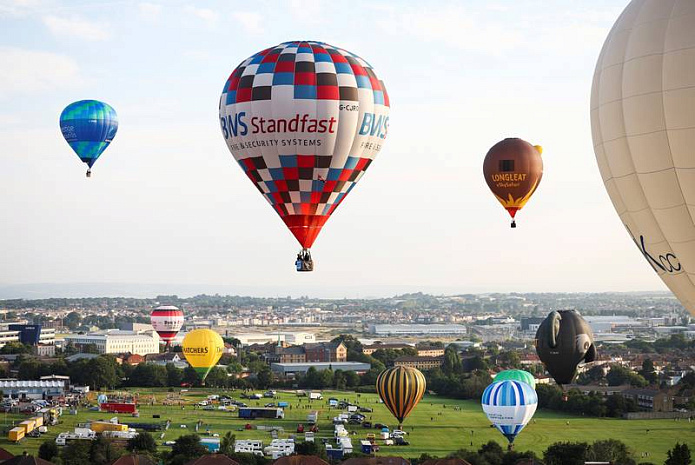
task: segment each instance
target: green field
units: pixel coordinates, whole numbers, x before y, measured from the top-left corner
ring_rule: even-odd
[[[515,450],[532,450],[540,455],[551,443],[561,441],[592,441],[611,438],[623,441],[630,447],[638,461],[661,463],[666,459],[666,452],[678,441],[695,447],[695,422],[691,423],[686,420],[637,420],[601,419],[570,416],[539,410],[533,420],[518,437],[515,443]],[[496,429],[491,428],[478,402],[446,399],[435,396],[426,396],[405,423],[404,428],[409,434],[410,446],[382,447],[379,454],[415,457],[423,453],[442,456],[461,448],[475,449],[492,439],[505,446],[507,442]],[[118,416],[121,422],[126,423],[130,420],[143,423],[172,420],[171,427],[160,440],[159,433],[153,433],[159,444],[193,432],[196,423],[200,418],[205,424],[199,433],[204,437],[206,428],[221,435],[231,429],[238,439],[252,438],[261,439],[267,444],[270,440],[270,433],[258,430],[244,430],[243,426],[250,421],[238,419],[237,412],[213,411],[194,409],[193,404],[205,398],[209,394],[219,394],[226,391],[197,388],[183,394],[184,407],[161,405],[167,394],[166,390],[132,390],[140,395],[140,417],[136,419],[126,415]],[[282,426],[286,431],[279,437],[287,437],[295,432],[298,423],[306,423],[306,414],[313,410],[321,411],[318,437],[332,437],[333,428],[330,419],[341,411],[328,408],[327,397],[346,399],[375,410],[372,414],[366,413],[368,422],[388,424],[393,430],[397,423],[375,394],[357,394],[345,392],[323,391],[324,400],[309,402],[306,397],[299,398],[293,393],[279,392],[277,399],[264,399],[259,401],[243,400],[250,406],[262,405],[271,401],[289,401],[292,409],[285,409],[285,420],[250,420],[253,425]],[[88,420],[107,419],[115,415],[81,409],[73,416],[65,408],[60,424],[49,428],[49,432],[41,438],[27,438],[19,444],[12,444],[4,436],[0,441],[0,446],[14,453],[20,453],[25,450],[34,453],[46,438],[54,439],[59,432],[70,431],[78,424]],[[352,436],[355,451],[359,451],[359,439],[376,430],[353,426],[348,426],[356,435]],[[22,415],[7,414],[0,417],[4,420],[6,428],[26,417]],[[230,396],[239,399],[240,392],[226,392]],[[148,405],[153,394],[156,400],[154,405]],[[161,420],[151,418],[153,414],[161,414]],[[649,452],[649,458],[640,458],[643,452]]]

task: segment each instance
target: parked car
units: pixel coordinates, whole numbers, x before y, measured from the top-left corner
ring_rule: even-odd
[[[348,424],[353,425],[360,425],[361,423],[361,421],[359,419],[351,418],[348,420]]]
[[[402,437],[398,437],[394,438],[394,444],[397,446],[406,446],[410,445],[410,443]]]
[[[367,421],[366,421],[362,423],[362,426],[365,428],[372,428],[372,423]]]
[[[373,409],[368,407],[360,407],[359,410],[360,412],[371,413],[373,412]]]
[[[388,428],[388,426],[380,423],[375,423],[374,426],[375,429],[379,429],[380,430],[384,428]]]

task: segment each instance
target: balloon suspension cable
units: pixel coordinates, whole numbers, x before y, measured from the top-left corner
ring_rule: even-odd
[[[516,228],[516,223],[514,219],[513,219],[511,223],[511,228]]]
[[[86,177],[89,178],[91,177],[91,169],[88,169],[86,173]]]

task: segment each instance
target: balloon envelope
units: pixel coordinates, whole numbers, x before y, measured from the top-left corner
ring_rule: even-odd
[[[593,362],[597,356],[597,352],[594,342],[591,328],[578,312],[574,310],[552,311],[540,325],[537,331],[535,341],[537,354],[549,373],[559,385],[570,384],[576,375],[578,365],[582,362]]]
[[[184,312],[175,306],[160,306],[151,311],[151,324],[162,340],[168,343],[174,339],[184,323]]]
[[[521,370],[513,369],[511,370],[505,370],[500,372],[494,377],[494,381],[497,382],[507,380],[511,380],[523,382],[535,389],[536,385],[536,381],[533,375],[527,371]]]
[[[115,110],[106,103],[94,100],[82,100],[70,104],[62,112],[60,118],[60,128],[65,139],[81,160],[91,168],[98,158],[109,145],[115,136],[118,128],[118,119]]]
[[[187,361],[196,371],[204,381],[209,372],[217,363],[221,357],[224,349],[224,343],[221,336],[217,333],[208,329],[196,329],[186,334],[182,344],[183,353]]]
[[[381,149],[388,132],[389,99],[384,86],[368,63],[357,55],[322,42],[296,41],[280,44],[262,51],[243,61],[231,74],[225,83],[219,105],[219,119],[223,135],[231,153],[256,188],[270,204],[304,248],[310,247],[329,217],[361,178]]]
[[[385,370],[377,376],[376,385],[376,389],[381,399],[401,425],[424,395],[426,387],[426,381],[424,375],[418,370],[414,368],[401,366],[396,366]]]
[[[543,173],[543,162],[541,156],[542,149],[538,146],[534,146],[519,138],[507,138],[493,146],[486,155],[483,166],[484,175],[488,186],[497,199],[513,218],[520,209],[526,204],[537,188]]]
[[[524,382],[506,380],[499,382],[494,382],[485,389],[481,401],[483,410],[490,421],[511,443],[531,419],[536,411],[538,400],[537,394],[533,388]]]
[[[695,144],[695,114],[692,103],[695,98],[695,73],[691,70],[695,58],[695,30],[693,26],[692,3],[688,1],[664,0],[654,1],[634,0],[625,9],[608,35],[596,65],[591,96],[591,118],[594,150],[604,185],[622,222],[631,238],[648,263],[691,314],[695,315],[695,160],[692,149]]]

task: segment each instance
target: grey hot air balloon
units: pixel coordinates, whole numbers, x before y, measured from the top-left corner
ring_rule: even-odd
[[[582,362],[593,362],[597,356],[597,351],[593,339],[593,334],[589,325],[576,310],[572,310],[552,311],[538,328],[535,341],[537,354],[551,375],[560,386],[571,383],[576,374],[578,365]]]

